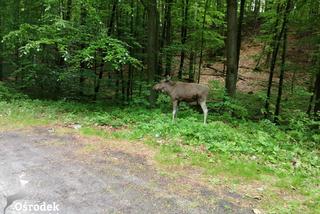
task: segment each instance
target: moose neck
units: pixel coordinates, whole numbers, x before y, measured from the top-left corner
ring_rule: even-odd
[[[171,83],[167,83],[165,89],[164,90],[167,94],[171,95],[172,92],[174,88],[174,85]]]

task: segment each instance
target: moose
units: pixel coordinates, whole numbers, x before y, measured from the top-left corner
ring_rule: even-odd
[[[204,124],[206,124],[208,111],[206,104],[207,97],[209,92],[209,88],[206,86],[199,84],[194,83],[178,82],[171,81],[168,77],[166,79],[155,85],[154,84],[153,90],[162,92],[168,94],[171,98],[173,105],[172,121],[174,122],[176,117],[178,108],[180,101],[192,102],[196,101],[201,107],[203,111],[204,115]]]

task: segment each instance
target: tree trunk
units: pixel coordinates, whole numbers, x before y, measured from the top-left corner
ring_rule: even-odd
[[[3,71],[3,62],[4,64],[3,59],[3,44],[0,40],[0,81],[3,81],[4,76]],[[0,14],[0,38],[2,38],[3,34],[3,16],[4,15]]]
[[[318,71],[318,73],[316,75],[316,79],[314,88],[315,90],[314,89],[315,102],[314,109],[314,113],[316,116],[320,116],[318,115],[320,112],[320,71]]]
[[[3,54],[2,44],[0,44],[0,81],[3,81],[4,77],[3,70],[3,59],[2,52]]]
[[[238,71],[237,60],[237,33],[238,29],[237,24],[238,26],[237,13],[237,1],[235,0],[227,0],[227,70],[226,81],[225,85],[228,95],[232,97],[235,96]]]
[[[260,70],[260,64],[262,59],[265,54],[266,50],[266,45],[265,43],[260,54],[259,55],[258,60],[257,58],[257,62],[254,69],[256,71]]]
[[[280,107],[282,95],[283,86],[285,69],[286,65],[286,61],[287,43],[287,15],[289,14],[286,14],[285,14],[284,21],[285,22],[284,25],[283,40],[283,44],[281,62],[281,68],[279,80],[278,94],[277,99],[276,105],[274,122],[278,124],[279,122]],[[290,4],[290,1],[292,0],[288,0],[287,4]],[[289,11],[286,11],[286,13],[288,12],[289,13]]]
[[[114,28],[114,24],[116,15],[116,11],[118,2],[118,0],[114,0],[113,3],[111,14],[110,20],[109,23],[108,31],[107,33],[109,37],[113,32]],[[100,89],[100,84],[103,77],[104,67],[104,63],[102,58],[101,61],[101,62],[99,74],[97,84],[95,88],[95,95],[94,99],[96,100],[98,94]],[[101,54],[101,50],[99,53]],[[103,58],[102,55],[101,57]]]
[[[85,64],[84,62],[80,62],[80,70],[79,87],[79,92],[80,96],[83,96],[84,94],[84,85],[85,79],[84,75],[85,69]],[[86,14],[86,10],[84,5],[82,4],[81,3],[80,14],[80,25],[85,25]],[[84,44],[80,44],[81,51],[82,50],[86,47],[85,46]]]
[[[130,63],[128,71],[127,89],[127,98],[126,98],[128,103],[129,103],[132,97],[133,85],[133,67]],[[130,32],[132,36],[136,37],[134,29],[134,16],[133,12],[134,8],[134,0],[131,0],[130,3],[130,7],[131,5],[132,12],[130,20]],[[129,52],[130,50],[130,54],[133,54],[133,49],[130,45]]]
[[[295,87],[296,75],[296,71],[293,71],[293,74],[291,82],[291,91],[290,89],[292,95],[294,92]]]
[[[171,12],[172,4],[173,0],[166,0],[166,8],[165,21],[166,25],[165,32],[165,46],[167,47],[171,45],[172,24],[171,19]],[[167,51],[166,56],[166,61],[165,76],[169,75],[171,74],[172,56],[170,52],[168,53]]]
[[[159,57],[159,73],[162,77],[163,71],[163,58],[162,56],[164,56],[164,47],[165,47],[170,44],[167,44],[167,30],[171,31],[170,30],[171,26],[168,28],[167,26],[169,21],[170,23],[171,21],[171,0],[165,0],[164,5],[161,7],[164,14],[163,15],[162,33],[160,41],[160,47],[159,49],[162,54],[161,57]],[[168,24],[171,25],[171,23]],[[170,32],[169,33],[170,35]]]
[[[282,37],[285,25],[284,26],[284,21],[283,23],[280,32],[277,32],[279,21],[280,21],[279,18],[277,18],[275,25],[275,29],[272,47],[273,47],[272,56],[270,63],[270,67],[268,84],[267,95],[265,103],[265,117],[268,117],[270,113],[269,110],[271,93],[273,78],[275,68],[276,64],[277,57],[280,45],[280,41]],[[278,17],[280,16],[280,5],[278,5],[277,10]]]
[[[195,52],[193,51],[192,50],[190,54],[189,65],[189,78],[188,78],[190,82],[194,82],[194,77],[195,71],[194,67],[196,66],[194,66],[195,62]]]
[[[109,37],[113,32],[114,28],[115,17],[117,8],[118,0],[113,0],[112,11],[111,10],[111,15],[108,27],[108,33]]]
[[[182,19],[181,34],[181,42],[182,48],[181,53],[179,70],[178,77],[180,79],[182,79],[184,66],[185,54],[185,46],[187,39],[187,32],[188,18],[189,0],[183,0],[182,14],[183,20]]]
[[[120,68],[120,73],[121,87],[121,95],[122,103],[124,103],[125,99],[126,85],[124,80],[123,69],[124,68]]]
[[[274,29],[273,34],[273,40],[271,46],[273,49],[276,44],[276,41],[278,33],[278,27],[280,19],[280,8],[281,8],[279,3],[277,3],[277,7],[276,14],[277,14],[275,25],[273,29]],[[266,66],[271,64],[271,59],[272,51],[270,51],[268,50],[266,54],[266,59],[264,65]],[[270,8],[266,8],[269,10],[271,10],[271,5]],[[269,5],[268,3],[267,6]]]
[[[67,0],[67,9],[65,19],[66,20],[70,21],[71,20],[72,6],[72,0]]]
[[[312,109],[313,105],[314,95],[314,85],[315,87],[314,83],[315,85],[314,80],[314,75],[315,77],[314,73],[311,73],[310,78],[310,82],[309,91],[311,94],[309,101],[308,108],[306,113],[310,116],[311,114]]]
[[[201,74],[201,70],[203,59],[203,54],[204,38],[204,31],[206,19],[207,12],[208,8],[209,0],[206,0],[205,5],[205,9],[203,19],[202,26],[201,39],[200,56],[199,63],[198,74],[198,78],[197,82],[199,83],[200,82]]]
[[[253,13],[254,11],[254,15],[255,21],[256,21],[260,12],[261,0],[255,0],[254,3],[254,9]]]
[[[241,44],[242,38],[242,27],[244,15],[245,9],[245,4],[246,0],[241,0],[240,7],[240,11],[238,27],[237,48],[237,67],[239,67],[240,57]]]
[[[147,52],[147,58],[148,74],[147,76],[150,83],[154,81],[155,80],[155,76],[158,72],[158,57],[159,51],[158,53],[159,43],[159,38],[158,34],[159,30],[159,14],[157,8],[157,0],[152,0],[148,1],[143,1],[147,11],[147,27],[148,31]]]
[[[18,30],[20,26],[20,16],[21,4],[21,0],[14,0],[14,5],[15,11],[14,9],[13,25],[15,30]],[[20,69],[20,65],[19,48],[16,48],[15,51],[16,70],[16,71]],[[18,83],[19,76],[18,72],[15,77],[15,81]]]
[[[133,87],[133,66],[131,65],[129,65],[128,75],[127,86],[127,102],[129,103],[132,97]]]
[[[158,34],[159,30],[159,15],[157,7],[157,0],[152,0],[148,1],[144,0],[142,2],[146,8],[147,12],[147,24],[148,32],[147,53],[147,61],[148,73],[147,78],[148,76],[148,82],[151,83],[155,81],[156,73],[157,75],[159,71],[158,66],[159,59],[158,61],[159,53],[159,38]],[[156,96],[155,91],[151,90],[149,101],[151,106],[154,106]]]
[[[101,58],[100,67],[98,79],[96,83],[95,89],[94,92],[95,92],[94,96],[94,100],[97,100],[98,95],[100,88],[100,84],[103,77],[104,63],[103,64],[102,60]],[[98,54],[96,53],[95,59],[97,59],[97,55],[100,55],[101,54],[99,50]],[[99,63],[95,62],[95,71],[97,68],[97,64]],[[96,72],[95,72],[96,74],[98,73]]]

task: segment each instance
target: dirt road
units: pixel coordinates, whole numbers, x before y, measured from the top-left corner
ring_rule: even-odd
[[[88,156],[83,155],[86,151],[90,150],[90,146],[80,143],[78,137],[70,134],[58,134],[47,128],[34,128],[25,130],[0,132],[0,213],[5,209],[7,214],[20,213],[61,213],[66,214],[117,213],[226,213],[251,213],[251,209],[241,208],[225,199],[221,199],[216,192],[196,184],[191,191],[190,195],[175,191],[173,187],[180,187],[179,183],[158,172],[153,165],[141,156],[135,156],[123,149],[105,148],[96,152],[91,152]],[[235,199],[241,196],[235,195]]]

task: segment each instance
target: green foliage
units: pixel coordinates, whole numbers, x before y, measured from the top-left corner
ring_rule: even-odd
[[[4,54],[8,59],[8,64],[12,65],[10,75],[20,80],[17,87],[24,89],[36,97],[44,97],[54,98],[63,96],[68,97],[73,96],[79,92],[79,83],[75,81],[75,77],[82,78],[88,80],[83,88],[91,83],[91,87],[96,87],[98,75],[94,70],[98,64],[105,63],[110,73],[121,69],[129,64],[137,68],[141,67],[140,61],[130,55],[128,44],[115,38],[111,38],[103,27],[100,15],[94,6],[93,2],[88,2],[84,1],[77,4],[73,5],[74,12],[71,16],[75,18],[67,21],[63,15],[66,11],[60,11],[56,9],[61,8],[60,1],[45,1],[45,8],[41,17],[38,22],[31,23],[29,22],[18,24],[16,28],[8,32],[3,38],[3,43],[6,50]],[[35,5],[40,2],[34,2]]]
[[[86,126],[90,125],[99,126],[130,127],[131,131],[131,137],[137,139],[149,136],[162,139],[169,139],[189,145],[205,145],[208,150],[214,153],[220,154],[224,154],[231,157],[240,157],[250,160],[254,160],[260,164],[266,165],[279,172],[288,173],[301,173],[304,175],[315,175],[319,173],[319,159],[316,153],[319,152],[319,146],[317,142],[319,138],[319,133],[308,133],[306,123],[315,124],[310,120],[306,121],[306,118],[290,123],[288,132],[283,130],[267,120],[256,123],[223,116],[226,122],[218,121],[222,118],[209,114],[209,125],[202,125],[202,116],[189,107],[185,107],[179,111],[176,123],[171,123],[171,109],[165,108],[154,110],[149,110],[139,107],[133,107],[123,109],[115,108],[111,109],[107,108],[105,104],[96,106],[79,104],[75,103],[33,101],[32,100],[13,102],[12,108],[10,108],[11,114],[28,114],[37,115],[43,112],[45,117],[54,117],[59,114],[65,123],[79,123]],[[298,159],[302,162],[298,169],[294,170],[291,166],[291,162],[294,158]],[[4,107],[6,104],[2,103],[2,115],[8,108]],[[167,101],[161,102],[164,106]]]
[[[116,39],[111,38],[106,36],[104,36],[98,40],[91,43],[89,45],[85,50],[80,51],[79,56],[81,60],[82,61],[86,62],[89,67],[92,67],[94,63],[95,57],[95,56],[99,51],[102,56],[103,61],[111,64],[112,68],[117,70],[121,68],[123,66],[127,64],[131,64],[136,66],[140,65],[140,62],[136,59],[130,56],[126,44]]]
[[[244,119],[248,117],[249,115],[247,109],[239,100],[231,98],[227,95],[224,86],[218,81],[212,81],[210,84],[210,89],[209,100],[213,100],[215,102],[210,102],[208,103],[208,107],[215,112],[222,113],[226,116],[230,117],[235,116],[235,117]]]
[[[298,110],[294,111],[296,112],[291,112],[291,116],[289,117],[288,132],[293,138],[299,142],[303,142],[305,144],[311,143],[310,147],[320,149],[319,139],[320,135],[319,131],[320,125],[320,121],[314,120],[309,116],[305,113]]]
[[[10,87],[7,87],[5,84],[0,81],[0,101],[11,101],[19,99],[23,99],[27,98],[27,96],[23,94],[18,92]]]

